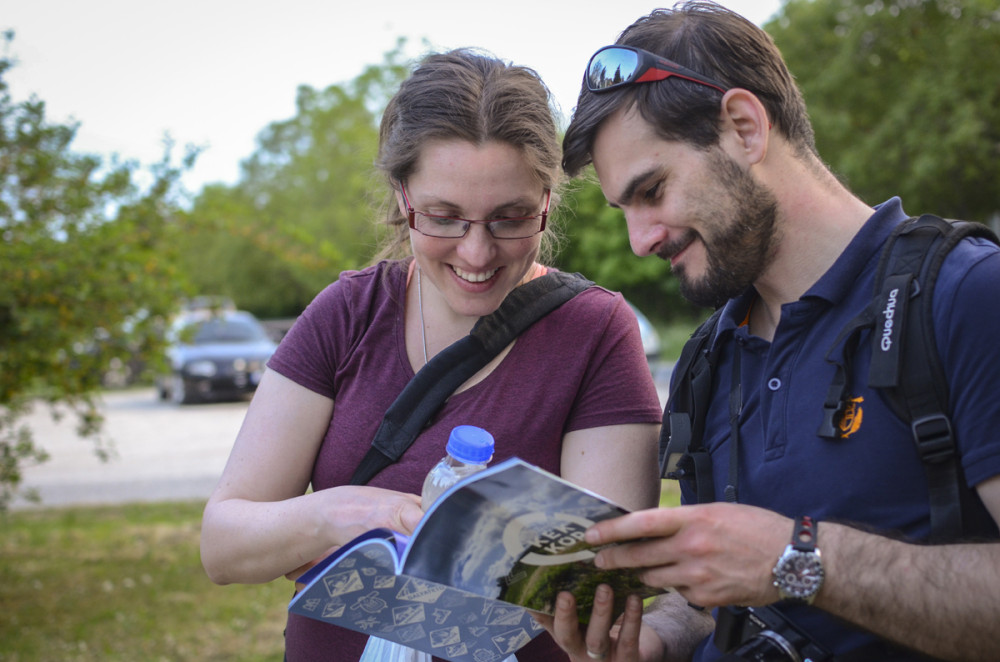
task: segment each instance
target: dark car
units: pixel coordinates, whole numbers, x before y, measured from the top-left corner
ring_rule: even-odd
[[[157,388],[160,398],[184,404],[208,400],[239,399],[255,391],[265,368],[266,362],[276,349],[276,344],[259,321],[250,312],[231,311],[191,313],[181,317],[173,327],[174,338],[167,351],[167,357],[172,373],[157,378]]]

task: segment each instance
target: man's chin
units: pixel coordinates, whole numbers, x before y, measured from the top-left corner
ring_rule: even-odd
[[[742,292],[724,292],[703,280],[693,284],[689,279],[683,278],[681,272],[675,272],[679,280],[681,295],[688,301],[696,306],[714,309],[719,307]]]

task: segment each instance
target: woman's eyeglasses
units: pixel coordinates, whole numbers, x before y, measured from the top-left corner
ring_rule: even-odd
[[[592,92],[603,92],[630,84],[650,82],[676,77],[711,87],[723,93],[728,89],[725,85],[662,57],[641,49],[628,46],[615,45],[601,48],[592,56],[587,69],[586,80],[587,88]]]
[[[427,236],[439,238],[460,238],[465,236],[473,223],[484,224],[492,237],[496,239],[522,239],[532,237],[545,229],[551,196],[551,190],[547,190],[543,211],[538,215],[518,217],[508,217],[486,220],[474,220],[425,212],[416,210],[410,205],[405,187],[401,181],[400,186],[407,212],[409,227]]]

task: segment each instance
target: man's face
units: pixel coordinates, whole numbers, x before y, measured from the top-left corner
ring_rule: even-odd
[[[775,223],[777,204],[772,192],[760,184],[719,146],[705,150],[660,138],[636,110],[618,111],[600,126],[593,148],[593,163],[608,203],[623,210],[633,251],[640,256],[655,254],[670,263],[685,298],[701,306],[716,306],[746,289],[766,270],[776,243]]]

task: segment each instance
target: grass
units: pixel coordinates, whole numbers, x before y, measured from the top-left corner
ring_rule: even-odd
[[[285,609],[293,588],[284,580],[256,586],[216,586],[207,579],[200,563],[198,547],[202,502],[16,511],[2,516],[0,545],[0,659],[5,662],[62,661],[282,660]]]
[[[202,570],[198,551],[202,502],[172,502],[100,507],[21,510],[0,516],[0,662],[149,661],[281,661],[285,608],[293,590],[289,582],[279,580],[264,585],[219,587],[209,581]],[[678,493],[675,481],[664,481],[661,505],[677,505]]]
[[[661,486],[660,507],[671,507],[680,505],[680,490],[676,480],[668,479],[661,480]]]
[[[662,347],[661,355],[665,360],[676,361],[680,354],[683,346],[690,337],[698,324],[697,322],[676,323],[658,328]]]

